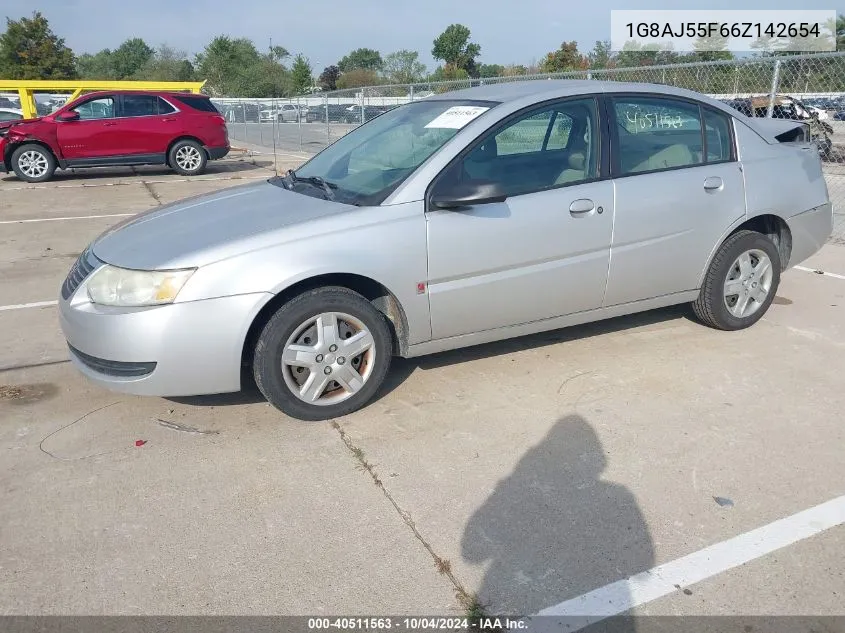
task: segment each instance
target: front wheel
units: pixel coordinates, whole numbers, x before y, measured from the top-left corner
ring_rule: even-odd
[[[742,230],[728,237],[718,250],[707,272],[699,297],[692,305],[695,314],[705,325],[724,330],[738,330],[751,326],[765,314],[776,294],[780,279],[781,261],[777,247],[767,236],[753,231]]]
[[[206,152],[200,144],[191,140],[183,140],[174,144],[169,153],[169,163],[172,169],[181,175],[188,176],[198,175],[204,173],[208,158]]]
[[[255,346],[253,371],[257,386],[270,403],[291,417],[308,421],[324,420],[349,414],[361,408],[376,394],[389,369],[392,350],[392,336],[386,317],[361,295],[345,288],[327,287],[309,291],[284,304],[265,326]]]
[[[13,170],[19,179],[32,183],[39,183],[49,180],[53,175],[57,167],[57,162],[51,151],[40,145],[34,144],[23,144],[12,153],[11,162]]]

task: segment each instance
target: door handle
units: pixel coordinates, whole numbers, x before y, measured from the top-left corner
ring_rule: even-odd
[[[177,120],[174,118],[164,118],[163,121],[166,122],[174,122]]]
[[[118,124],[115,122],[105,122],[103,125],[106,127],[116,126]]]
[[[579,199],[572,202],[569,208],[570,214],[574,217],[583,217],[595,210],[595,205],[593,201],[588,199]]]
[[[723,180],[719,177],[707,177],[704,182],[704,189],[707,191],[715,191],[723,189]]]

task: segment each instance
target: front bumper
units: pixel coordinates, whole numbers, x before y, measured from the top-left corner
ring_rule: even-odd
[[[71,360],[78,370],[92,381],[110,390],[140,395],[163,396],[187,396],[240,391],[242,349],[250,324],[271,295],[259,293],[141,308],[118,308],[93,304],[88,299],[84,281],[67,300],[59,298],[60,325],[70,347]]]

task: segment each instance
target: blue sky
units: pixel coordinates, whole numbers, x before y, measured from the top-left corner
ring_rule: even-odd
[[[577,40],[582,51],[591,48],[595,40],[610,38],[610,9],[797,9],[827,9],[845,13],[845,0],[830,2],[782,0],[747,1],[741,4],[731,0],[636,2],[605,0],[426,0],[411,2],[407,0],[309,0],[294,2],[275,0],[42,0],[31,3],[15,0],[0,0],[0,15],[17,18],[40,9],[50,21],[53,28],[78,53],[116,47],[125,39],[139,35],[152,45],[164,43],[195,54],[216,34],[249,37],[262,49],[271,41],[308,57],[317,72],[355,48],[367,46],[387,53],[403,48],[419,51],[423,62],[433,69],[431,54],[432,40],[450,23],[459,22],[471,28],[473,40],[482,46],[481,61],[487,63],[530,63],[567,40]]]

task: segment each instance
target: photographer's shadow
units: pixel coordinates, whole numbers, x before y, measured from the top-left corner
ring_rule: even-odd
[[[595,432],[584,418],[578,415],[569,415],[557,421],[543,440],[524,455],[510,476],[499,482],[492,494],[469,520],[462,537],[462,558],[472,564],[491,563],[476,594],[480,605],[491,615],[534,615],[545,609],[648,569],[654,565],[654,550],[647,526],[632,493],[623,486],[600,478],[607,464],[602,446]],[[544,618],[536,623],[540,630],[572,630],[587,623],[579,619],[556,621]],[[599,628],[611,627],[613,631],[633,631],[633,620],[605,620]],[[630,594],[616,596],[621,605],[630,602]]]

